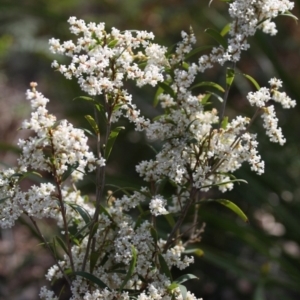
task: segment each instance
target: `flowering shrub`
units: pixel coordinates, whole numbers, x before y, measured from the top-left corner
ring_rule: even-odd
[[[188,61],[208,47],[193,48],[196,41],[193,31],[181,33],[182,39],[177,45],[174,52],[169,51],[166,47],[153,43],[154,35],[145,31],[120,31],[113,27],[110,32],[105,29],[105,24],[86,23],[73,17],[69,19],[70,31],[78,37],[76,41],[61,42],[55,38],[50,39],[50,50],[54,53],[69,56],[72,62],[66,66],[54,61],[52,66],[68,79],[76,78],[80,87],[89,96],[79,97],[83,101],[89,101],[94,106],[94,118],[90,115],[85,116],[93,129],[97,145],[95,154],[89,150],[88,140],[83,130],[74,128],[67,120],[58,120],[45,108],[49,100],[36,90],[37,84],[33,82],[26,95],[31,104],[31,118],[23,122],[21,128],[33,131],[33,135],[26,140],[19,140],[18,145],[22,151],[16,168],[0,171],[0,224],[2,228],[12,227],[21,214],[27,215],[57,261],[45,276],[50,282],[63,277],[69,285],[72,300],[79,299],[91,300],[98,299],[198,299],[181,284],[196,277],[189,273],[173,280],[171,270],[174,266],[182,271],[193,262],[193,257],[185,254],[188,245],[200,241],[204,228],[197,223],[198,210],[194,208],[195,219],[184,238],[182,229],[190,208],[209,201],[217,201],[235,212],[246,222],[247,217],[234,203],[225,199],[199,199],[200,192],[208,191],[217,186],[223,192],[232,189],[235,183],[243,180],[235,178],[233,174],[244,162],[248,162],[252,170],[259,174],[264,173],[264,163],[257,149],[258,144],[256,134],[250,132],[250,126],[260,114],[269,140],[283,145],[285,141],[275,113],[274,105],[269,105],[270,100],[280,103],[284,109],[294,107],[297,103],[280,90],[282,81],[273,77],[269,82],[270,87],[261,87],[250,75],[242,74],[254,84],[257,90],[245,96],[256,110],[251,118],[239,115],[230,121],[225,115],[226,102],[236,73],[235,66],[241,57],[241,51],[249,49],[248,38],[260,29],[267,34],[274,35],[277,31],[272,19],[281,14],[288,14],[294,3],[285,0],[277,1],[264,0],[256,1],[236,0],[229,3],[229,12],[232,22],[219,33],[210,29],[206,31],[219,42],[220,46],[210,49],[209,54],[200,56],[196,62]],[[132,192],[122,188],[124,195],[118,199],[106,186],[105,172],[114,143],[122,127],[114,125],[123,116],[133,123],[136,131],[144,131],[149,141],[161,141],[161,149],[152,160],[140,162],[135,169],[148,185]],[[132,96],[124,87],[128,79],[140,87],[147,85],[158,87],[154,102],[162,107],[164,113],[153,120],[146,119],[132,100]],[[197,83],[197,75],[216,64],[224,65],[225,61],[231,66],[226,68],[226,84],[224,88],[216,83],[204,81]],[[46,242],[35,219],[53,218],[61,230],[61,236],[56,236],[53,243]],[[77,183],[85,178],[87,172],[95,175],[95,198],[90,200],[78,190]],[[24,191],[20,186],[21,180],[34,171],[44,178],[43,182]],[[170,224],[170,231],[166,239],[162,237],[155,219],[163,215]],[[43,286],[39,298],[47,300],[59,299],[58,295]],[[209,109],[208,99],[215,97],[223,103],[220,113],[215,108]],[[166,181],[172,183],[174,194],[166,196],[162,187]],[[205,86],[218,92],[209,91],[198,95],[193,95],[193,88]],[[141,214],[136,220],[129,213],[137,208]],[[64,252],[63,258],[56,255],[58,245]],[[100,118],[105,121],[106,127],[100,128]]]

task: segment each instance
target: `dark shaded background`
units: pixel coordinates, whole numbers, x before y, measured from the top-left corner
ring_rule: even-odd
[[[207,224],[200,247],[205,252],[204,256],[196,258],[196,263],[188,271],[198,276],[201,280],[190,282],[189,287],[198,297],[202,296],[206,300],[279,300],[300,299],[300,184],[300,104],[295,109],[284,111],[278,106],[278,114],[287,142],[284,148],[271,143],[262,131],[261,121],[256,122],[251,130],[259,132],[260,151],[266,163],[266,173],[260,177],[251,172],[246,164],[236,175],[240,178],[246,179],[250,184],[238,186],[224,197],[237,203],[249,216],[250,224],[243,224],[236,215],[222,207],[211,204],[200,208],[200,219]],[[50,67],[51,61],[56,58],[48,50],[48,38],[55,37],[64,40],[73,38],[69,32],[66,20],[73,15],[88,21],[106,22],[108,28],[148,30],[153,31],[157,38],[156,42],[169,46],[179,41],[181,30],[188,31],[190,24],[194,29],[199,45],[215,43],[203,31],[209,27],[220,29],[229,21],[226,12],[227,5],[217,0],[208,8],[208,0],[153,0],[40,0],[0,1],[0,163],[8,166],[14,164],[18,150],[14,145],[22,133],[16,131],[22,119],[29,116],[29,108],[23,94],[31,81],[38,81],[38,90],[51,100],[50,111],[60,117],[67,118],[78,126],[88,127],[81,112],[90,113],[90,106],[82,108],[81,103],[71,100],[82,94],[74,81],[68,81]],[[0,231],[0,299],[25,300],[36,300],[40,286],[45,285],[44,274],[53,261],[39,244],[23,219],[14,229]],[[275,38],[258,33],[250,40],[251,48],[248,53],[244,53],[237,69],[252,76],[263,86],[273,76],[283,79],[285,91],[300,103],[300,32],[298,24],[291,18],[279,17],[276,21],[279,32]],[[108,170],[108,182],[124,186],[142,184],[133,167],[138,161],[149,158],[152,154],[143,136],[135,133],[129,125],[127,132],[122,132],[112,155]],[[242,112],[250,116],[254,113],[245,100],[246,93],[253,88],[245,79],[238,77],[229,97],[227,115],[232,116]],[[135,95],[135,100],[145,115],[152,117],[158,112],[152,104],[154,92],[149,88],[134,90],[129,86]],[[204,80],[213,80],[224,86],[224,69],[217,67],[205,73]],[[299,17],[299,0],[293,13]],[[45,227],[46,235],[51,233],[51,229]],[[89,187],[85,185],[84,190],[89,194]]]

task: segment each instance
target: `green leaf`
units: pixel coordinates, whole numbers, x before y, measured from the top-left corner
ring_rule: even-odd
[[[129,281],[133,274],[135,269],[137,258],[137,251],[133,245],[132,246],[131,252],[132,256],[132,260],[131,260],[129,268],[127,274],[124,279],[124,280],[121,285],[119,290],[122,291],[122,290],[127,283]]]
[[[189,280],[195,279],[199,279],[199,278],[192,274],[186,274],[184,275],[183,275],[176,279],[175,282],[179,284],[183,283]]]
[[[102,254],[101,251],[92,251],[90,257],[90,272],[93,273],[93,271],[101,254]]]
[[[232,84],[234,80],[235,74],[235,73],[234,69],[230,68],[227,68],[226,73],[226,85],[228,89]]]
[[[226,199],[216,199],[215,201],[223,205],[228,208],[234,212],[245,222],[249,222],[248,218],[245,214],[237,205],[230,201]]]
[[[75,164],[71,165],[69,165],[67,170],[63,173],[61,180],[63,182],[76,170],[79,165],[79,164],[77,161]]]
[[[199,83],[191,87],[191,89],[193,89],[197,87],[204,86],[209,86],[214,88],[222,92],[225,92],[224,88],[218,84],[217,83],[204,81],[204,82]]]
[[[113,39],[115,40],[110,41],[107,46],[110,48],[114,48],[117,44],[118,43],[118,39]]]
[[[59,236],[55,236],[55,238],[58,243],[67,255],[69,256],[69,253],[67,247],[65,243]]]
[[[87,210],[77,204],[71,203],[67,203],[69,202],[65,203],[70,206],[72,208],[77,212],[78,212],[86,224],[89,224],[91,222],[91,218],[92,219]]]
[[[155,244],[157,244],[158,238],[157,232],[154,227],[151,227],[150,231],[151,235],[154,240]]]
[[[159,262],[160,264],[161,270],[163,273],[164,274],[172,281],[172,276],[169,268],[163,256],[159,252],[158,256],[159,258]]]
[[[179,285],[177,282],[173,282],[167,287],[168,291],[171,291],[180,286]]]
[[[173,228],[175,225],[175,221],[172,214],[171,213],[169,214],[164,215],[164,216],[171,228]]]
[[[256,88],[258,91],[260,88],[260,87],[256,80],[254,78],[247,74],[243,73],[242,75],[250,81]]]
[[[159,101],[158,99],[159,95],[163,93],[164,91],[164,89],[163,88],[159,86],[156,92],[154,97],[153,106],[156,107]]]
[[[106,145],[105,146],[105,159],[107,160],[110,155],[111,151],[116,139],[118,136],[120,131],[126,128],[122,127],[116,127],[111,131]]]
[[[298,21],[298,18],[293,14],[289,11],[284,12],[286,13],[280,14],[279,15],[279,16],[283,16],[290,17],[294,19],[296,20],[294,21]]]
[[[216,98],[221,102],[223,102],[223,98],[217,94],[209,91],[205,91]]]
[[[103,289],[107,288],[110,291],[109,287],[102,281],[98,278],[92,274],[91,274],[87,272],[81,271],[77,271],[72,274],[79,276],[80,276],[86,279],[95,284],[101,288]]]
[[[228,117],[226,117],[228,116],[224,117],[221,123],[221,128],[226,129],[226,128],[228,124]]]
[[[202,257],[204,255],[204,251],[202,249],[198,248],[194,248],[190,249],[186,249],[184,252],[185,254],[192,253],[197,256],[200,257]]]
[[[202,105],[206,105],[209,104],[208,100],[209,100],[212,94],[210,93],[209,93],[205,94],[205,96],[203,98],[202,97],[200,101]],[[222,97],[221,100],[223,101]]]
[[[220,33],[222,37],[223,35],[223,37],[230,31],[230,27],[231,23],[227,23],[223,28]]]
[[[89,115],[85,115],[86,120],[88,121],[90,125],[93,129],[96,134],[98,135],[100,132],[100,131],[96,122],[93,117]]]
[[[200,52],[204,51],[205,50],[213,48],[213,46],[212,45],[208,45],[206,46],[201,46],[197,48],[196,48],[191,51],[185,56],[185,60],[186,60],[199,53]]]
[[[217,30],[210,28],[209,28],[205,30],[205,34],[206,33],[212,37],[214,39],[222,46],[226,49],[228,45],[227,46],[227,41]]]
[[[186,300],[187,292],[187,290],[185,286],[183,285],[179,285],[179,288],[182,295],[183,300]]]
[[[98,111],[104,111],[104,109],[103,105],[99,103],[99,102],[94,99],[90,97],[84,96],[81,96],[74,98],[73,101],[76,100],[82,100],[90,102],[96,107]]]
[[[158,82],[158,86],[162,88],[164,91],[165,92],[171,96],[172,97],[174,97],[174,93],[175,94],[173,90],[167,83],[163,82]]]

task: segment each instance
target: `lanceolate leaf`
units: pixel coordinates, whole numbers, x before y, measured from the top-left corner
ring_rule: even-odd
[[[93,129],[96,134],[98,134],[100,132],[97,124],[93,117],[89,115],[85,115],[86,120],[88,121],[90,125]]]
[[[223,36],[224,37],[230,30],[230,23],[229,23],[227,24],[223,27],[223,28],[220,33],[222,37]]]
[[[186,300],[187,294],[187,290],[185,286],[183,285],[179,285],[179,288],[181,292],[183,300]]]
[[[214,29],[209,28],[205,30],[205,34],[206,33],[209,35],[214,39],[222,46],[226,49],[227,47],[227,41],[218,31]]]
[[[124,279],[123,283],[121,285],[119,290],[121,291],[124,287],[126,284],[130,279],[134,272],[136,264],[137,258],[137,251],[133,245],[132,246],[131,252],[132,256],[132,260],[131,260],[127,275],[126,276]]]
[[[85,222],[87,224],[89,224],[91,220],[91,216],[89,214],[87,210],[80,206],[76,204],[72,203],[65,203],[67,204],[76,211],[77,211]]]
[[[98,111],[104,111],[103,105],[98,102],[92,98],[90,97],[84,96],[81,96],[74,98],[73,101],[75,100],[79,100],[77,99],[90,102],[96,107]]]
[[[124,129],[124,127],[115,127],[111,132],[109,136],[108,141],[105,147],[105,159],[107,160],[110,155],[111,151],[116,139],[118,136],[120,131]]]
[[[235,74],[234,69],[230,68],[227,68],[226,73],[226,83],[228,89],[232,84],[235,76]]]
[[[101,288],[103,289],[108,288],[106,289],[110,290],[108,286],[98,278],[92,274],[91,274],[87,272],[79,271],[77,271],[72,274],[79,276],[80,276],[86,279],[95,284]]]
[[[67,170],[66,171],[62,176],[62,180],[61,178],[62,182],[63,182],[76,170],[79,165],[79,164],[77,161],[75,164],[71,165],[69,165]]]
[[[158,82],[158,86],[162,88],[164,91],[165,92],[171,96],[174,97],[174,92],[173,90],[167,83],[163,82]]]
[[[180,284],[185,282],[189,280],[195,279],[199,279],[199,278],[192,274],[186,274],[184,275],[183,275],[176,279],[175,282]]]
[[[225,199],[208,199],[201,201],[201,203],[210,202],[216,202],[221,204],[228,208],[237,214],[244,222],[248,222],[249,221],[248,218],[244,212],[235,204],[229,200]]]
[[[172,281],[172,276],[169,268],[163,256],[161,255],[163,254],[158,254],[160,266],[163,273],[164,274]]]
[[[67,247],[64,241],[58,236],[55,237],[55,238],[58,243],[67,255],[69,256],[69,251],[68,253]]]
[[[246,74],[243,73],[242,75],[250,81],[256,88],[258,91],[260,88],[260,87],[256,80],[252,77],[250,75]]]
[[[209,86],[219,90],[219,91],[224,92],[225,92],[224,88],[218,84],[217,83],[204,81],[204,82],[199,83],[191,87],[191,89],[193,89],[197,87],[205,86]]]

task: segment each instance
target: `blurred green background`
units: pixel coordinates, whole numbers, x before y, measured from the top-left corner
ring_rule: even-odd
[[[204,256],[196,258],[196,262],[187,272],[196,274],[200,279],[190,283],[188,287],[198,296],[206,300],[279,300],[300,299],[300,125],[300,104],[295,109],[284,111],[279,107],[277,111],[287,142],[284,148],[270,143],[262,130],[261,122],[257,121],[251,130],[259,132],[260,152],[266,163],[266,173],[260,177],[250,172],[247,164],[235,175],[248,181],[248,185],[237,185],[234,190],[223,196],[238,204],[250,218],[250,224],[244,224],[236,215],[222,207],[212,204],[201,207],[199,211],[201,221],[206,223],[206,229],[199,247],[204,251]],[[7,166],[15,164],[17,150],[14,146],[21,133],[16,131],[22,120],[30,114],[24,94],[31,81],[38,81],[38,90],[51,100],[50,111],[59,117],[67,118],[78,126],[89,127],[82,116],[82,112],[91,113],[91,106],[82,107],[80,102],[71,100],[82,94],[74,81],[69,81],[49,67],[53,59],[64,59],[53,56],[48,50],[48,38],[55,37],[64,40],[73,38],[68,30],[67,18],[74,15],[87,21],[105,22],[108,28],[148,30],[155,32],[156,42],[169,46],[180,40],[180,32],[193,27],[199,46],[214,43],[203,31],[208,27],[220,30],[229,20],[226,12],[227,4],[216,0],[208,8],[208,0],[147,0],[8,0],[0,2],[0,163]],[[270,78],[276,76],[284,81],[284,90],[299,103],[300,95],[300,26],[291,18],[278,17],[276,21],[279,32],[274,38],[259,33],[250,40],[251,50],[243,54],[242,60],[237,66],[239,70],[254,77],[262,87]],[[25,300],[38,300],[38,289],[45,284],[43,273],[53,262],[28,229],[21,222],[12,230],[1,230],[0,235],[0,299]],[[149,158],[152,154],[143,135],[136,134],[129,125],[128,130],[121,133],[108,166],[108,182],[125,186],[143,184],[133,168],[140,160]],[[246,93],[253,88],[245,79],[238,77],[230,94],[226,115],[233,116],[241,112],[250,116],[254,113],[245,100]],[[143,113],[149,117],[156,116],[158,108],[152,106],[154,92],[149,88],[135,90],[129,86]],[[217,67],[204,74],[203,79],[215,81],[224,86],[224,69]],[[299,17],[299,0],[292,13]],[[89,187],[85,187],[85,192],[89,193]]]

